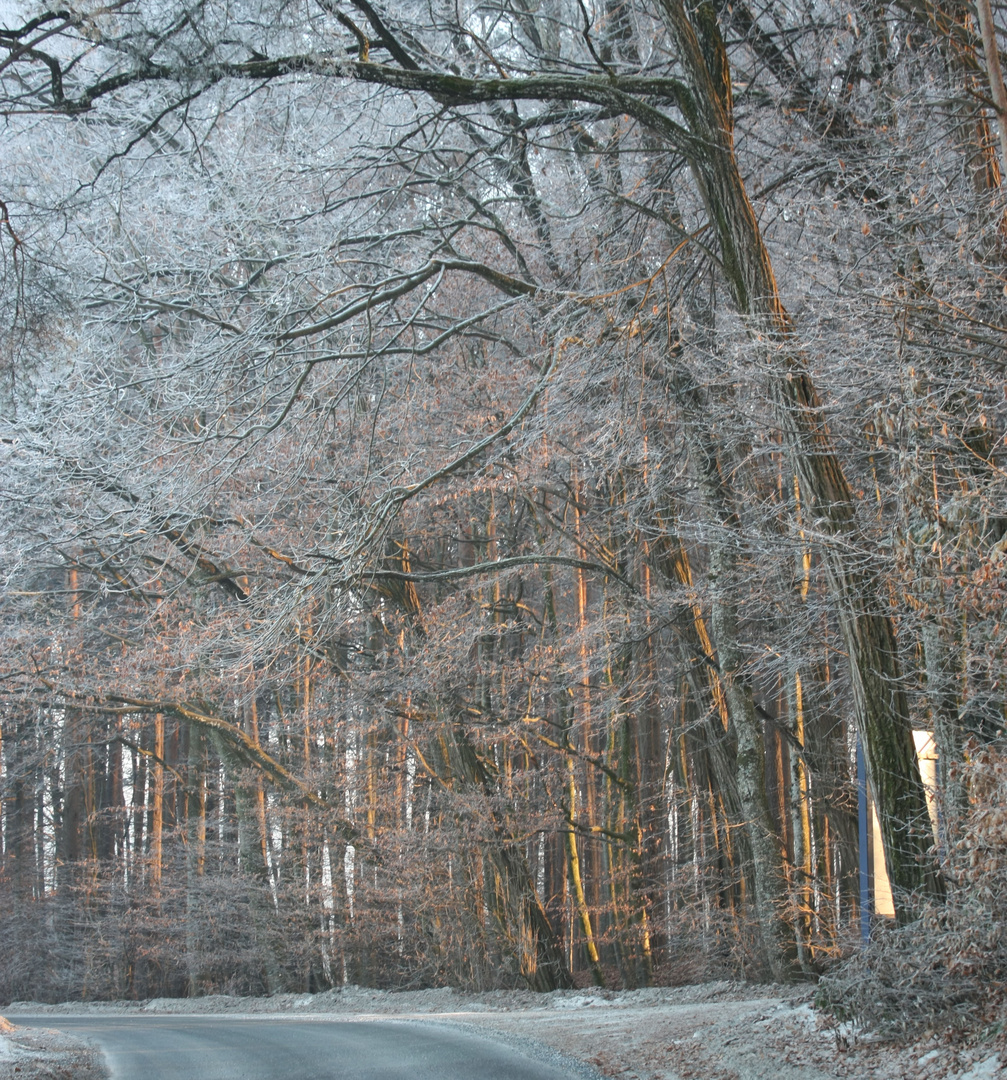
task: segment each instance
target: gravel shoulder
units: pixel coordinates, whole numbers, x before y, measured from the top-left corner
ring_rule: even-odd
[[[390,992],[348,987],[316,995],[277,995],[267,998],[208,997],[197,999],[156,999],[144,1002],[38,1004],[15,1001],[4,1011],[16,1023],[17,1013],[53,1014],[109,1013],[338,1016],[343,1018],[393,1016],[460,1024],[498,1034],[507,1042],[551,1048],[584,1063],[604,1075],[629,1080],[870,1080],[1007,1080],[1007,1053],[1002,1046],[976,1040],[951,1044],[931,1038],[909,1046],[896,1046],[829,1023],[812,1009],[809,987],[758,986],[718,981],[697,986],[614,992],[598,990],[562,991],[544,995],[523,991],[497,991],[481,994],[462,993],[450,989]],[[59,1076],[98,1080],[105,1075],[93,1051],[64,1035],[14,1028],[0,1029],[0,1080],[22,1080],[48,1080]]]

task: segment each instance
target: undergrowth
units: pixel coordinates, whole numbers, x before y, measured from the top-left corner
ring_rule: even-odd
[[[953,837],[942,854],[947,893],[945,901],[919,903],[920,918],[907,926],[877,928],[869,944],[841,962],[820,980],[817,1003],[840,1020],[853,1020],[880,1034],[910,1038],[928,1031],[985,1031],[990,1035],[1003,1034],[1007,975],[1007,749],[971,742],[957,777],[968,800],[947,830]]]

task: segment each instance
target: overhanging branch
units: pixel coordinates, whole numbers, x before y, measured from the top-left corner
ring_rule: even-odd
[[[50,66],[49,90],[54,96],[52,110],[73,115],[89,111],[97,100],[132,85],[148,82],[175,82],[187,85],[187,99],[191,99],[194,86],[206,89],[226,79],[245,79],[266,82],[301,73],[348,79],[367,84],[420,93],[451,107],[512,101],[579,102],[597,105],[613,114],[626,114],[656,133],[692,160],[704,154],[703,143],[647,99],[672,103],[689,116],[693,110],[691,91],[679,79],[641,76],[612,76],[605,78],[550,73],[528,77],[481,79],[419,69],[413,59],[379,31],[380,36],[402,67],[307,53],[268,60],[260,56],[244,62],[175,67],[144,59],[129,70],[117,72],[83,88],[76,97],[66,96],[63,66],[55,56],[41,53],[32,59]]]
[[[365,576],[371,580],[393,580],[417,583],[445,581],[487,574],[500,573],[520,566],[559,565],[603,574],[618,581],[631,591],[637,592],[636,586],[612,567],[605,564],[558,555],[524,555],[504,557],[500,559],[482,562],[469,566],[439,571],[417,573],[391,570],[381,570],[369,571]]]

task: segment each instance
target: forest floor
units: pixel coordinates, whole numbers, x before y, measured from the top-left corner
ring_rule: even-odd
[[[448,989],[390,992],[349,987],[316,995],[278,995],[267,998],[213,997],[140,1002],[46,1005],[16,1001],[5,1011],[16,1020],[16,1012],[55,1014],[110,1011],[185,1014],[330,1014],[348,1019],[386,1016],[460,1023],[498,1033],[509,1043],[533,1040],[594,1066],[602,1075],[627,1080],[839,1080],[1000,1080],[1007,1077],[1007,1049],[974,1038],[949,1042],[931,1037],[908,1046],[885,1042],[835,1023],[811,1008],[812,989],[719,982],[692,986],[614,992],[590,989],[540,995],[525,991],[497,991],[473,995]],[[104,1074],[83,1045],[63,1035],[7,1025],[0,1018],[0,1080],[95,1080]]]

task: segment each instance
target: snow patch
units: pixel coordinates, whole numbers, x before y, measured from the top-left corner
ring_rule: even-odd
[[[8,1059],[14,1056],[12,1047],[9,1039],[2,1035],[0,1035],[0,1060]]]
[[[810,1002],[805,1002],[795,1006],[787,1002],[781,1002],[773,1009],[754,1022],[756,1027],[769,1028],[779,1024],[782,1019],[805,1028],[810,1031],[817,1031],[819,1022],[819,1015],[815,1010]]]
[[[794,1008],[787,1011],[787,1015],[794,1021],[813,1031],[818,1028],[819,1015],[815,1010],[810,1002],[805,1002]]]
[[[959,1080],[996,1080],[1003,1077],[1004,1073],[1001,1069],[999,1055],[994,1055],[975,1065],[966,1073],[962,1074]]]

